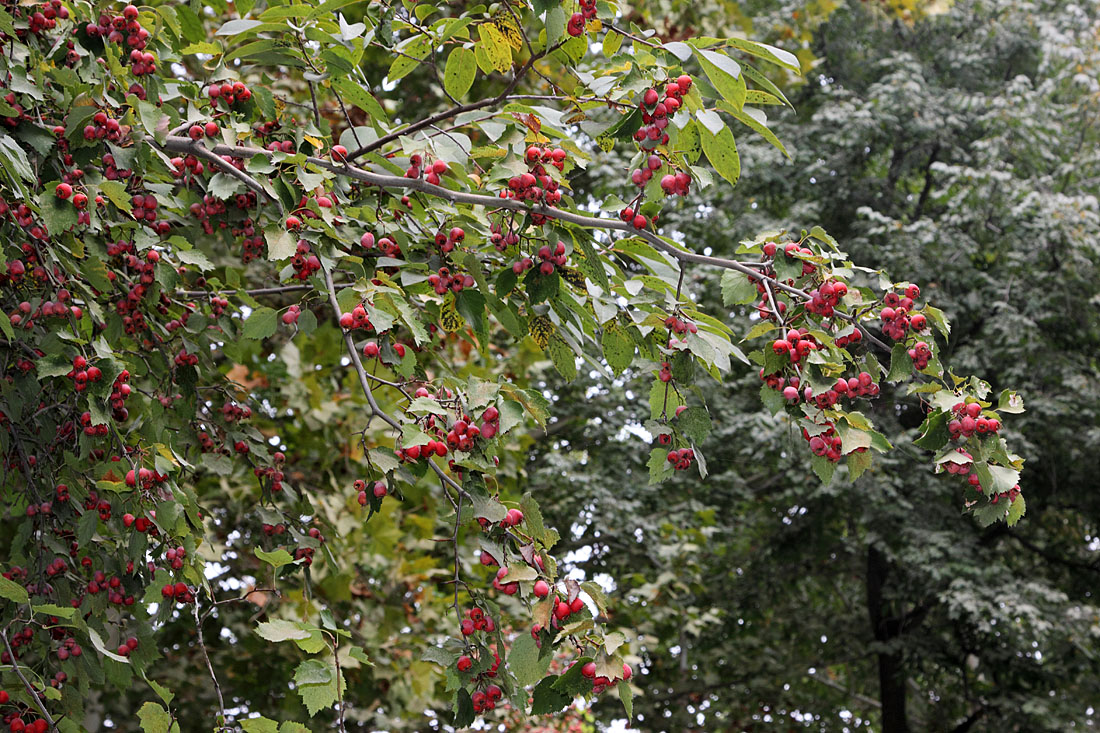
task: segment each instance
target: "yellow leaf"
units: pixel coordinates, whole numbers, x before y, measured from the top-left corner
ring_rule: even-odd
[[[455,332],[462,328],[463,324],[463,320],[457,311],[455,299],[452,293],[448,293],[441,310],[440,321],[444,330],[450,332]]]
[[[517,25],[513,16],[509,13],[504,12],[499,14],[493,18],[493,23],[505,39],[508,44],[512,49],[517,51],[521,49],[523,45],[523,39],[522,32]]]
[[[555,329],[551,321],[545,316],[536,316],[530,320],[529,326],[530,334],[540,349],[545,350]]]
[[[512,49],[507,39],[497,26],[491,23],[486,23],[479,26],[480,39],[478,46],[485,54],[493,68],[503,73],[511,69],[512,59]]]

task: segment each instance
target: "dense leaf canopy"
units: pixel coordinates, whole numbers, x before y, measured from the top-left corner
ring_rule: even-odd
[[[1077,490],[1096,465],[1075,419],[1095,404],[1096,199],[1085,193],[1094,177],[1095,20],[1069,4],[1037,10],[975,3],[929,18],[906,9],[748,8],[716,18],[706,7],[528,4],[219,2],[119,5],[5,3],[0,146],[0,326],[3,526],[0,536],[0,714],[10,730],[420,730],[487,725],[577,731],[624,717],[649,730],[880,721],[886,730],[948,727],[967,720],[1060,729],[1084,716],[1080,701],[1096,684],[1083,538],[1094,501]]]

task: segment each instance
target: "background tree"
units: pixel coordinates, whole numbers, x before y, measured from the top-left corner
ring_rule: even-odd
[[[954,320],[948,358],[989,376],[993,385],[1021,385],[1030,410],[1020,417],[1028,460],[1029,518],[1017,528],[984,529],[958,514],[955,495],[906,457],[880,462],[854,484],[818,485],[787,424],[752,411],[760,385],[754,374],[707,390],[716,429],[704,445],[711,465],[724,467],[703,487],[684,481],[652,487],[621,477],[645,471],[637,455],[644,440],[621,429],[620,420],[642,426],[645,411],[616,412],[644,383],[573,383],[574,400],[584,395],[585,413],[555,429],[557,442],[532,461],[547,517],[575,529],[563,538],[584,573],[616,579],[616,621],[643,634],[643,694],[635,702],[642,729],[789,729],[793,723],[829,730],[866,723],[887,730],[1064,730],[1094,721],[1096,690],[1096,508],[1089,474],[1095,470],[1096,361],[1097,297],[1095,112],[1096,16],[1071,3],[1033,5],[964,3],[910,25],[857,3],[839,10],[812,32],[818,64],[811,82],[790,92],[796,112],[778,116],[774,128],[794,156],[789,167],[769,144],[752,140],[738,149],[751,174],[724,200],[699,200],[668,224],[721,256],[739,239],[807,220],[824,221],[859,261],[915,274]],[[895,393],[878,401],[872,417],[892,435],[912,430],[919,419],[913,398]],[[719,279],[700,273],[689,289],[704,309],[720,304]],[[760,16],[756,28],[784,26]]]
[[[5,88],[0,155],[3,224],[2,317],[3,578],[0,582],[1,712],[9,730],[276,730],[468,727],[479,715],[512,728],[585,699],[617,698],[630,718],[639,673],[664,669],[625,611],[609,607],[600,583],[578,583],[553,556],[559,533],[545,521],[527,483],[529,448],[573,411],[547,380],[595,372],[614,390],[619,374],[646,375],[644,428],[656,437],[642,472],[651,484],[709,469],[702,445],[714,428],[705,395],[741,361],[752,364],[759,402],[743,406],[796,453],[813,452],[812,471],[831,493],[833,476],[865,474],[893,445],[880,428],[896,416],[874,397],[911,383],[911,429],[929,461],[966,490],[942,516],[967,506],[982,525],[1018,522],[1026,506],[1017,483],[1023,463],[1000,433],[1023,406],[1013,391],[947,370],[936,337],[950,326],[918,286],[857,266],[821,227],[755,236],[729,257],[712,257],[677,203],[693,191],[717,192],[742,175],[736,141],[750,131],[784,152],[760,108],[786,105],[780,82],[805,63],[783,49],[735,37],[652,34],[611,5],[496,5],[224,3],[105,6],[54,1],[0,12]],[[744,354],[723,309],[699,310],[707,286],[754,319]],[[581,190],[608,149],[630,154],[609,191]],[[887,684],[899,685],[903,659],[893,647],[880,654]],[[717,613],[683,594],[681,606],[702,630]],[[545,724],[577,731],[593,719],[574,710]],[[702,507],[695,536],[703,539],[720,521]],[[707,266],[723,272],[716,284],[696,274]],[[660,633],[685,633],[664,615]]]

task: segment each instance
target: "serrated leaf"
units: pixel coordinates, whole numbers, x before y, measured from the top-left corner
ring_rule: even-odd
[[[139,709],[137,714],[144,733],[169,733],[172,723],[172,717],[164,708],[157,704],[152,702],[145,702]]]
[[[532,700],[531,715],[539,715],[560,712],[572,702],[573,698],[553,688],[559,677],[550,675],[537,684],[532,692]]]
[[[910,376],[913,371],[913,364],[908,355],[906,347],[904,342],[898,342],[892,348],[891,353],[890,366],[886,378],[887,382],[898,382]]]
[[[310,632],[302,628],[298,623],[286,620],[278,619],[259,623],[255,631],[260,637],[272,642],[279,642],[291,640],[301,640],[310,638]]]
[[[675,425],[690,441],[697,444],[701,443],[709,436],[712,425],[711,417],[705,408],[698,406],[694,406],[686,409],[675,418]]]
[[[23,586],[0,576],[0,598],[4,598],[15,602],[19,604],[25,604],[29,603],[29,595]]]
[[[1026,513],[1026,503],[1023,495],[1018,495],[1010,506],[1006,518],[1006,522],[1010,527],[1015,525]]]
[[[727,306],[754,303],[758,296],[757,287],[749,277],[739,272],[728,270],[722,274],[721,285],[723,304]]]
[[[673,464],[668,461],[668,456],[671,446],[653,447],[647,465],[649,472],[649,484],[651,485],[662,482],[668,478],[673,474],[674,470]]]
[[[521,633],[513,644],[507,658],[508,667],[516,678],[517,683],[524,687],[535,684],[544,677],[552,659],[552,654],[540,659],[540,651],[535,641],[529,633]]]
[[[283,227],[275,225],[264,228],[264,236],[268,249],[268,260],[275,261],[285,259],[293,256],[296,252],[297,242],[293,236]]]
[[[246,339],[260,340],[268,338],[276,332],[278,325],[278,312],[268,307],[261,307],[254,310],[242,324],[241,336]]]
[[[239,722],[245,733],[278,733],[278,723],[263,717],[251,718]]]
[[[853,452],[848,454],[847,459],[847,463],[849,474],[849,480],[854,481],[861,475],[868,470],[872,462],[872,453],[865,451],[863,452]]]

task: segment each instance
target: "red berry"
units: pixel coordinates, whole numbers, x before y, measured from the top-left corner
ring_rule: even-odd
[[[55,189],[55,193],[58,198],[67,199],[72,195],[73,191],[72,186],[67,183],[59,183]]]
[[[534,583],[533,590],[534,595],[540,598],[545,598],[549,593],[550,589],[548,583],[545,581],[540,579]]]
[[[346,160],[348,152],[345,146],[341,145],[334,145],[331,151],[331,156],[334,161],[341,162]]]

